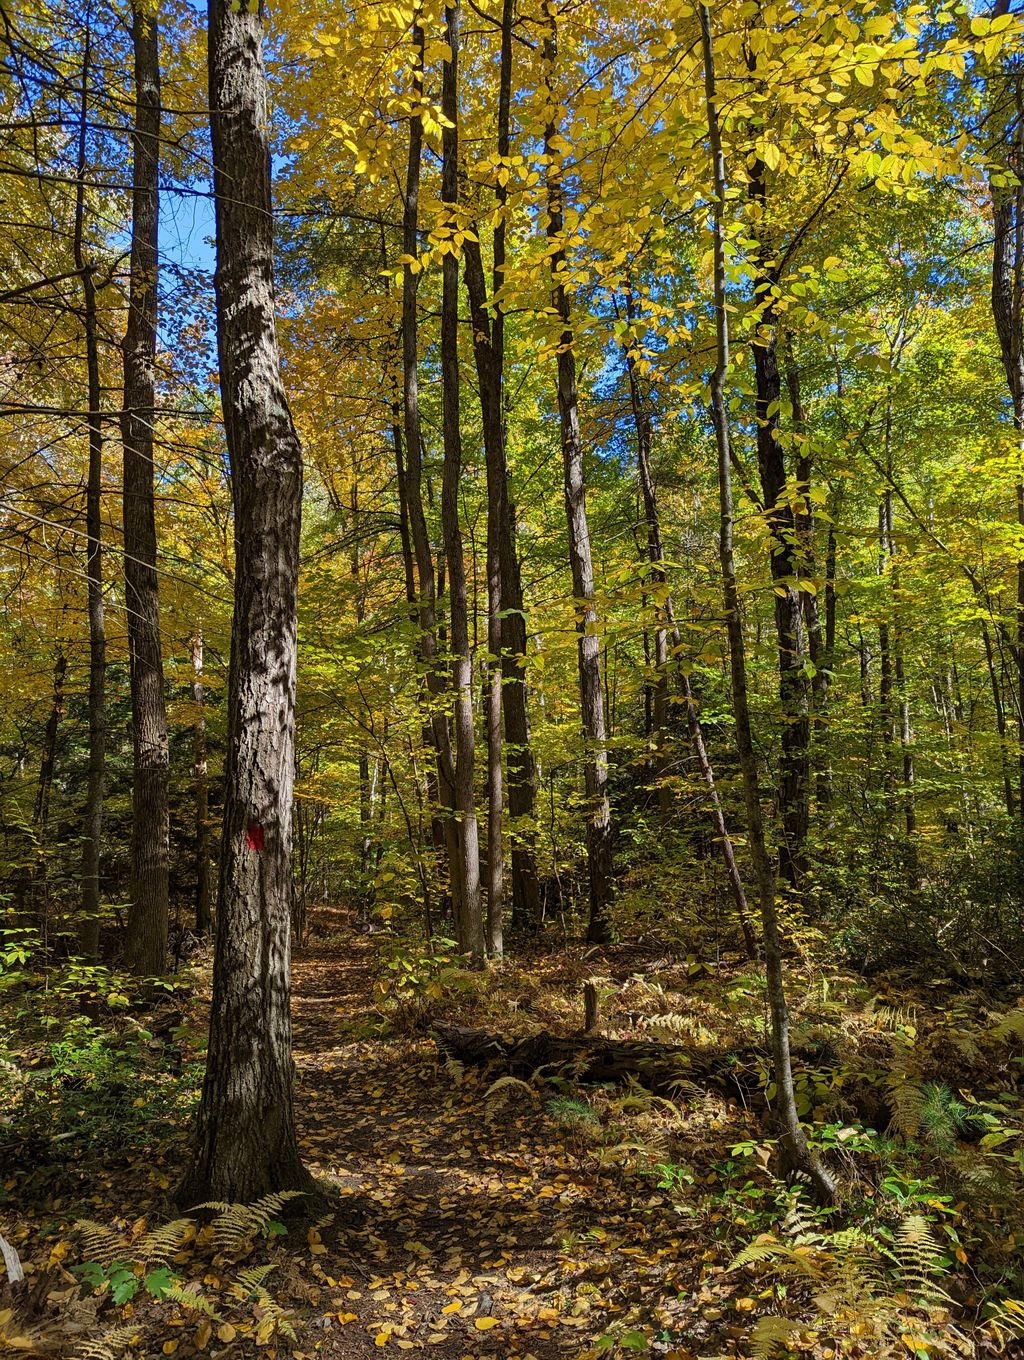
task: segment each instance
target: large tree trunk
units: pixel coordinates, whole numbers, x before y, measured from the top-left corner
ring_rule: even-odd
[[[600,666],[600,623],[596,609],[592,557],[586,508],[582,442],[579,425],[574,335],[565,280],[566,260],[563,213],[562,156],[558,150],[557,104],[552,86],[557,54],[557,17],[553,0],[544,0],[546,33],[543,52],[547,85],[548,112],[545,133],[547,232],[550,244],[552,304],[562,324],[557,359],[557,385],[570,561],[577,617],[579,675],[582,723],[585,736],[584,772],[587,807],[587,843],[590,897],[587,939],[592,943],[608,942],[611,930],[609,914],[613,896],[613,827],[608,792],[608,768],[605,709]]]
[[[127,328],[123,344],[124,406],[121,423],[123,450],[123,505],[126,593],[134,758],[131,903],[127,923],[126,964],[136,975],[156,975],[164,971],[167,939],[169,835],[168,780],[169,759],[159,615],[153,467],[158,288],[159,145],[161,113],[157,15],[134,5],[132,14],[135,78],[135,126],[133,132],[133,217]]]
[[[461,913],[459,945],[480,966],[484,955],[484,927],[481,904],[478,826],[474,792],[474,760],[475,740],[466,576],[459,513],[462,467],[458,336],[459,261],[454,249],[444,255],[442,270],[441,361],[444,458],[442,494],[442,522],[449,577],[450,631],[456,748],[454,768],[454,804],[457,817]],[[442,201],[452,210],[451,229],[458,229],[458,1],[445,9],[449,57],[443,66],[442,110],[446,123],[443,132]],[[501,953],[500,916],[496,948],[491,951]]]
[[[290,999],[290,922],[297,594],[303,461],[281,378],[274,312],[269,127],[260,8],[209,0],[209,75],[217,233],[216,291],[221,392],[234,492],[236,572],[228,706],[229,720],[225,804],[209,1050],[193,1158],[179,1196],[185,1205],[213,1199],[247,1203],[271,1191],[312,1185],[299,1157],[293,1119]]]
[[[86,491],[87,579],[87,601],[89,632],[89,669],[88,712],[89,732],[88,779],[83,831],[79,948],[87,958],[96,958],[99,949],[100,867],[106,752],[105,679],[106,651],[102,569],[102,459],[103,447],[96,291],[92,264],[86,258],[84,239],[86,160],[92,34],[87,30],[83,55],[73,251],[75,268],[81,281],[83,297],[82,313],[86,353],[88,401],[88,467]]]
[[[702,4],[699,11],[714,192],[714,301],[716,321],[716,360],[711,387],[711,406],[717,446],[720,513],[720,563],[729,647],[733,711],[748,823],[748,841],[758,882],[772,1038],[773,1065],[777,1090],[776,1111],[784,1168],[806,1176],[821,1201],[834,1202],[837,1189],[832,1179],[810,1149],[797,1114],[790,1049],[789,1015],[785,992],[781,942],[776,908],[774,876],[766,845],[761,810],[759,780],[748,701],[745,653],[734,554],[734,511],[731,476],[732,464],[726,385],[730,364],[725,252],[726,181],[718,118],[710,10]]]

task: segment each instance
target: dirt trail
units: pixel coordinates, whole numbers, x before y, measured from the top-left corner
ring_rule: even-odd
[[[614,1165],[599,1167],[581,1135],[554,1122],[537,1100],[518,1088],[484,1099],[491,1076],[446,1069],[429,1039],[346,1041],[355,1019],[374,1010],[367,941],[355,936],[350,942],[308,949],[295,958],[293,991],[300,1133],[306,1163],[339,1195],[333,1219],[322,1228],[324,1250],[317,1253],[334,1316],[324,1321],[319,1355],[338,1358],[422,1351],[439,1359],[587,1356],[597,1338],[623,1318],[654,1324],[661,1339],[654,1354],[689,1356],[679,1337],[702,1329],[690,1295],[700,1268],[701,1247],[649,1178],[636,1178]]]

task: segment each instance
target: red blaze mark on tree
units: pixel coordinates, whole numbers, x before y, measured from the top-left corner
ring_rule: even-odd
[[[246,844],[249,849],[258,853],[263,851],[265,843],[264,831],[262,827],[259,823],[252,822],[248,824],[246,831]]]

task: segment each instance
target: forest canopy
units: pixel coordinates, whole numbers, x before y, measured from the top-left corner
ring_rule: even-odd
[[[1024,24],[1015,5],[763,0],[365,0],[332,8],[296,0],[0,2],[0,1302],[0,1346],[57,1355],[435,1352],[439,1356],[987,1356],[1024,1343]]]

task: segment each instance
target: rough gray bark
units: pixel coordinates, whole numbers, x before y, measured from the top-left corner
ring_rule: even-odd
[[[290,945],[292,806],[295,753],[296,616],[303,459],[282,383],[274,313],[269,129],[261,9],[209,0],[209,78],[217,232],[216,296],[222,404],[233,479],[236,569],[228,706],[229,718],[226,787],[208,1061],[191,1164],[178,1197],[185,1205],[215,1199],[247,1203],[271,1191],[312,1185],[299,1157],[293,1118],[290,1001]]]
[[[102,462],[103,446],[96,292],[93,264],[86,258],[84,237],[87,134],[91,56],[91,35],[87,28],[83,55],[73,243],[74,264],[82,286],[82,316],[86,353],[88,404],[88,466],[86,490],[87,580],[87,603],[89,630],[89,677],[88,700],[89,746],[87,794],[84,815],[79,946],[84,956],[95,959],[99,951],[100,868],[106,749],[105,678],[106,651],[102,569]]]
[[[585,735],[584,773],[587,804],[587,842],[590,897],[587,939],[592,943],[605,943],[611,938],[609,913],[614,891],[613,830],[608,791],[608,768],[604,696],[601,686],[599,620],[597,615],[589,528],[586,511],[582,440],[580,436],[574,341],[568,294],[565,285],[566,257],[563,232],[561,157],[557,151],[557,104],[551,84],[557,58],[557,17],[553,0],[545,0],[544,10],[546,31],[543,48],[548,111],[545,132],[547,230],[549,240],[552,304],[562,324],[557,357],[557,384],[570,562],[577,617],[579,675],[582,723]]]
[[[462,533],[459,522],[459,497],[462,468],[458,334],[459,260],[453,249],[444,255],[442,270],[441,359],[444,459],[442,490],[442,523],[449,578],[450,636],[456,748],[454,763],[454,806],[457,818],[461,913],[459,944],[477,966],[483,963],[485,941],[481,900],[478,826],[474,792],[474,759],[475,741],[471,658],[469,642],[467,591]],[[458,180],[458,38],[459,12],[457,0],[445,9],[449,59],[443,63],[442,112],[446,120],[443,136],[442,201],[452,210],[451,227],[457,228]],[[488,929],[490,952],[501,954],[501,921],[498,915],[496,940]]]
[[[153,468],[158,289],[159,148],[161,109],[157,10],[146,12],[136,3],[132,11],[135,93],[135,123],[132,136],[133,156],[132,230],[127,328],[123,343],[124,405],[121,421],[123,452],[123,517],[134,768],[131,893],[125,955],[129,971],[148,977],[164,972],[167,942],[169,842],[168,772],[169,758],[159,615]]]
[[[834,1181],[810,1149],[797,1114],[790,1049],[789,1016],[785,993],[781,942],[776,909],[774,876],[766,845],[761,810],[759,780],[748,701],[745,653],[734,556],[734,510],[731,477],[732,463],[726,389],[730,359],[726,284],[725,239],[726,180],[718,117],[711,19],[709,9],[703,4],[699,10],[709,137],[714,188],[714,302],[716,321],[716,360],[711,386],[711,406],[717,446],[720,513],[720,562],[730,659],[730,672],[737,745],[743,783],[748,826],[748,840],[758,883],[772,1036],[772,1055],[777,1092],[776,1111],[784,1169],[806,1175],[818,1199],[833,1203],[837,1193]]]

